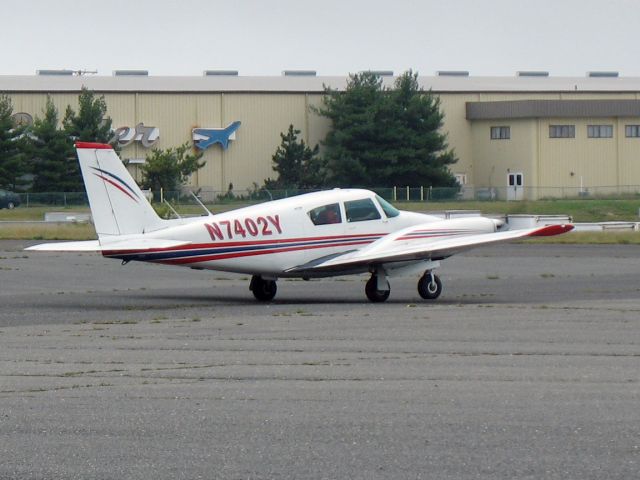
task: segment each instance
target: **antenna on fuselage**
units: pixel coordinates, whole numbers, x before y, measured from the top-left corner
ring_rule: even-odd
[[[175,216],[179,219],[183,218],[180,215],[165,198],[164,200],[164,202],[169,208]]]
[[[192,191],[190,193],[199,205],[206,211],[208,216],[213,216],[213,213],[204,205],[196,194]]]

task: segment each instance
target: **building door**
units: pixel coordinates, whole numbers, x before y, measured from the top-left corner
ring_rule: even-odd
[[[507,198],[508,201],[517,200],[523,200],[524,196],[524,184],[523,175],[520,171],[515,173],[508,173]]]

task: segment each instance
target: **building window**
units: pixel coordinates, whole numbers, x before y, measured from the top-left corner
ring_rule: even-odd
[[[549,138],[575,138],[575,125],[549,125]]]
[[[508,126],[492,126],[490,130],[491,138],[492,139],[510,139],[510,127]]]
[[[587,129],[588,131],[588,138],[613,138],[613,125],[588,125]]]
[[[630,138],[631,137],[636,138],[640,137],[640,125],[626,125],[625,127],[626,137]]]

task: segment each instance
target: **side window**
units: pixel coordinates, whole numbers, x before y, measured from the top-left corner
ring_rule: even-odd
[[[335,224],[342,222],[339,204],[335,203],[315,208],[309,211],[308,214],[310,218],[314,225],[318,225]]]
[[[366,221],[380,219],[381,217],[372,200],[368,198],[364,199],[345,202],[345,206],[347,222],[353,222]]]

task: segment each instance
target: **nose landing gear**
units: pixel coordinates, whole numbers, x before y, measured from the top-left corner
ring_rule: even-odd
[[[431,271],[427,270],[418,282],[418,292],[421,297],[426,300],[433,300],[437,299],[440,295],[442,291],[442,283],[438,276]]]

